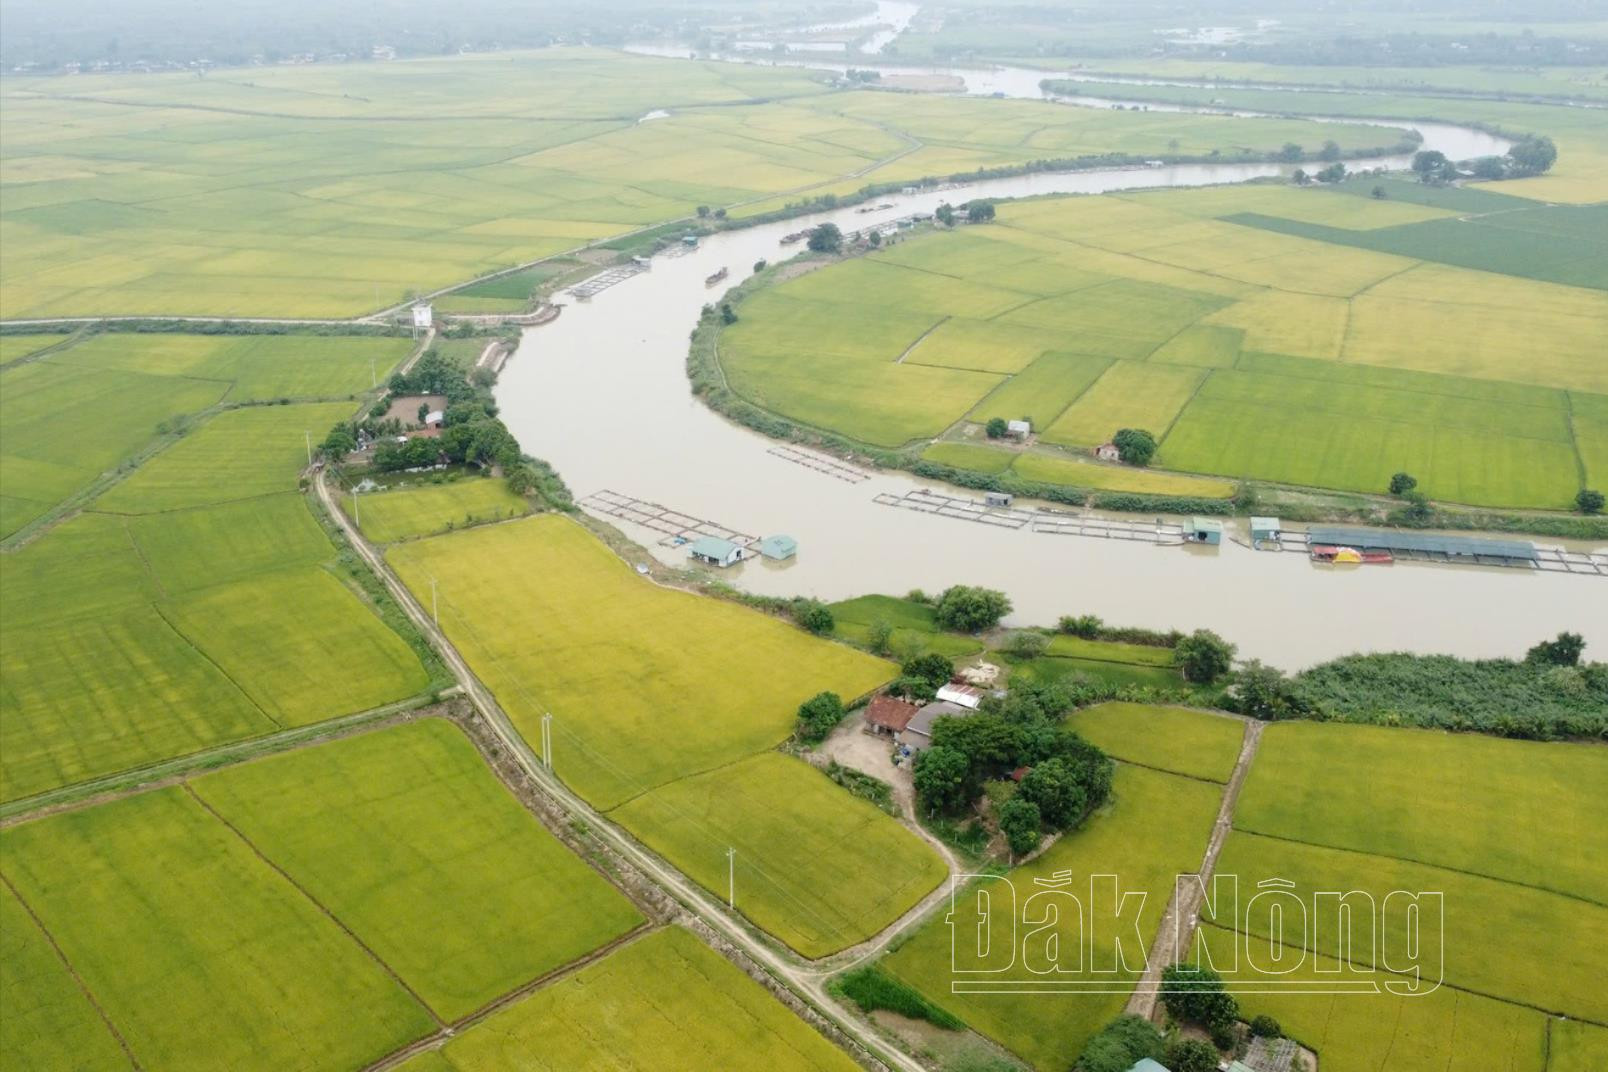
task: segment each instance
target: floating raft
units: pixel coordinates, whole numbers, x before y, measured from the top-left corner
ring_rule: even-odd
[[[758,538],[717,523],[654,503],[605,489],[578,500],[578,505],[594,513],[629,521],[664,534],[658,544],[668,547],[677,546],[705,537],[727,540],[746,549],[757,542]]]
[[[900,496],[883,492],[873,498],[877,503],[959,520],[965,520],[1001,528],[1024,530],[1053,535],[1077,536],[1166,545],[1181,545],[1186,541],[1182,525],[1159,520],[1141,521],[1102,517],[1067,511],[991,506],[984,501],[951,496],[925,489],[919,489]]]
[[[870,474],[860,469],[830,456],[786,445],[770,447],[767,452],[772,455],[850,483],[860,483],[870,479]]]
[[[729,274],[728,268],[723,267],[705,278],[705,285],[711,287],[717,284],[727,278]]]
[[[980,501],[955,497],[919,488],[900,496],[889,493],[880,493],[874,497],[874,502],[934,515],[975,522],[1003,528],[1020,529],[1027,527],[1033,520],[1034,512],[1006,507],[991,507]]]
[[[632,263],[614,267],[570,287],[568,291],[576,300],[585,301],[603,291],[647,270],[643,265]]]

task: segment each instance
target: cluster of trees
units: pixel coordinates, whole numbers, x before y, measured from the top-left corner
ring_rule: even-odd
[[[1122,428],[1113,437],[1112,443],[1117,448],[1121,461],[1126,464],[1140,467],[1147,466],[1157,451],[1157,442],[1155,436],[1149,430],[1129,428]]]
[[[986,782],[1003,777],[1019,767],[1030,767],[1011,798],[1002,804],[999,814],[1001,828],[1015,853],[1027,852],[1038,843],[1044,830],[1070,829],[1110,797],[1114,764],[1100,749],[1062,725],[1074,702],[1058,684],[1017,683],[1004,697],[987,696],[976,714],[938,719],[933,726],[932,746],[918,756],[912,778],[923,806],[930,815],[957,815],[973,805]]]
[[[1156,1060],[1173,1072],[1216,1072],[1220,1060],[1217,1046],[1164,1033],[1149,1020],[1135,1015],[1123,1015],[1109,1023],[1087,1043],[1073,1068],[1074,1072],[1125,1072],[1142,1059]],[[1175,966],[1167,970],[1180,985],[1191,988],[1200,984],[1203,988],[1165,994],[1162,1001],[1177,1020],[1211,1028],[1211,1022],[1200,1014],[1220,1016],[1235,1005],[1232,997],[1221,992],[1222,984],[1209,972],[1202,974]],[[1249,1024],[1252,1037],[1282,1038],[1282,1028],[1274,1018],[1264,1015],[1255,1017]],[[1238,1047],[1232,1014],[1214,1033],[1214,1043],[1219,1040],[1230,1043],[1221,1047],[1225,1051]],[[1180,1015],[1170,999],[1174,999],[1192,1015]]]
[[[1478,179],[1491,180],[1539,175],[1551,169],[1557,158],[1557,149],[1550,137],[1530,135],[1518,140],[1504,156],[1487,156],[1474,160],[1469,166],[1471,174]],[[1457,164],[1437,150],[1423,150],[1414,155],[1411,166],[1421,183],[1442,186],[1460,177],[1461,173]]]
[[[1348,175],[1347,167],[1342,163],[1337,161],[1314,173],[1310,174],[1303,169],[1297,168],[1292,174],[1292,180],[1298,185],[1307,185],[1314,181],[1326,184],[1332,184],[1344,181]]]
[[[825,253],[839,253],[842,246],[842,233],[835,223],[825,222],[811,230],[807,242],[808,247],[811,251]]]
[[[1013,609],[1008,597],[1002,591],[976,586],[956,585],[948,588],[940,595],[934,607],[935,622],[943,629],[966,633],[977,633],[997,626],[1001,619]]]
[[[1263,719],[1312,718],[1481,732],[1516,738],[1602,737],[1608,734],[1608,664],[1584,661],[1585,640],[1577,633],[1564,632],[1531,648],[1522,661],[1510,659],[1463,660],[1452,656],[1398,653],[1349,656],[1310,668],[1292,677],[1252,659],[1246,662],[1230,678],[1228,701],[1242,713]]]
[[[490,389],[492,377],[467,375],[437,350],[426,351],[407,374],[395,373],[387,384],[389,396],[414,394],[446,396],[442,433],[435,438],[420,437],[396,443],[397,421],[383,418],[389,404],[380,399],[362,421],[335,424],[320,446],[326,457],[337,459],[357,448],[360,432],[370,438],[391,438],[375,448],[372,465],[380,471],[396,471],[430,466],[440,461],[499,469],[517,494],[538,494],[552,506],[569,510],[573,504],[567,487],[548,463],[523,454],[516,439],[501,421]]]

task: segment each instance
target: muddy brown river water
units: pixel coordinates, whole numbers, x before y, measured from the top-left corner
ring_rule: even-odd
[[[1239,645],[1240,652],[1291,669],[1354,651],[1403,650],[1477,656],[1512,655],[1564,628],[1582,632],[1599,655],[1608,648],[1608,581],[1525,570],[1402,563],[1355,568],[1318,566],[1296,553],[1257,552],[1231,542],[1209,549],[1122,542],[998,528],[891,507],[874,501],[879,494],[903,495],[924,483],[908,474],[877,472],[855,484],[774,455],[774,441],[724,420],[691,395],[685,370],[688,338],[702,307],[749,276],[754,261],[784,259],[799,247],[779,245],[780,236],[831,218],[847,231],[976,196],[1000,197],[1237,182],[1288,170],[1272,163],[1151,168],[1034,175],[883,199],[893,207],[864,215],[850,209],[715,235],[687,255],[655,257],[652,268],[579,303],[570,300],[558,320],[528,330],[496,387],[504,419],[527,451],[553,462],[579,498],[604,490],[655,502],[754,536],[785,533],[799,540],[799,555],[785,564],[753,559],[723,572],[724,580],[758,593],[837,599],[872,592],[897,594],[965,582],[1003,589],[1015,604],[1012,622],[1048,624],[1064,613],[1094,613],[1111,622],[1159,628],[1213,628]],[[1505,150],[1506,143],[1478,131],[1414,123],[1430,146],[1458,159]],[[654,530],[610,518],[667,564],[686,565],[686,549],[660,546]],[[1026,77],[995,74],[993,82],[1026,91]],[[706,287],[705,279],[722,267],[731,274],[716,287]],[[1400,159],[1356,162],[1356,166],[1403,166]]]

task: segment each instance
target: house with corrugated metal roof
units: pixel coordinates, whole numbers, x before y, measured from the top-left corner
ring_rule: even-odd
[[[712,536],[703,536],[688,545],[689,553],[694,560],[706,564],[724,568],[742,560],[744,556],[744,548],[732,541]]]
[[[975,714],[974,710],[946,701],[935,701],[920,708],[903,731],[897,733],[897,741],[914,751],[922,751],[931,747],[933,725],[941,717],[965,717]]]

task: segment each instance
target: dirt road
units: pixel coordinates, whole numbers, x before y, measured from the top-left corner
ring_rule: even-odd
[[[1162,917],[1150,949],[1145,969],[1125,1009],[1126,1013],[1148,1018],[1154,1013],[1163,969],[1188,954],[1198,922],[1198,914],[1204,891],[1211,882],[1218,857],[1232,827],[1232,814],[1245,778],[1258,747],[1265,723],[1244,718],[1246,729],[1236,766],[1225,788],[1213,830],[1198,875],[1199,881],[1176,890]]]

